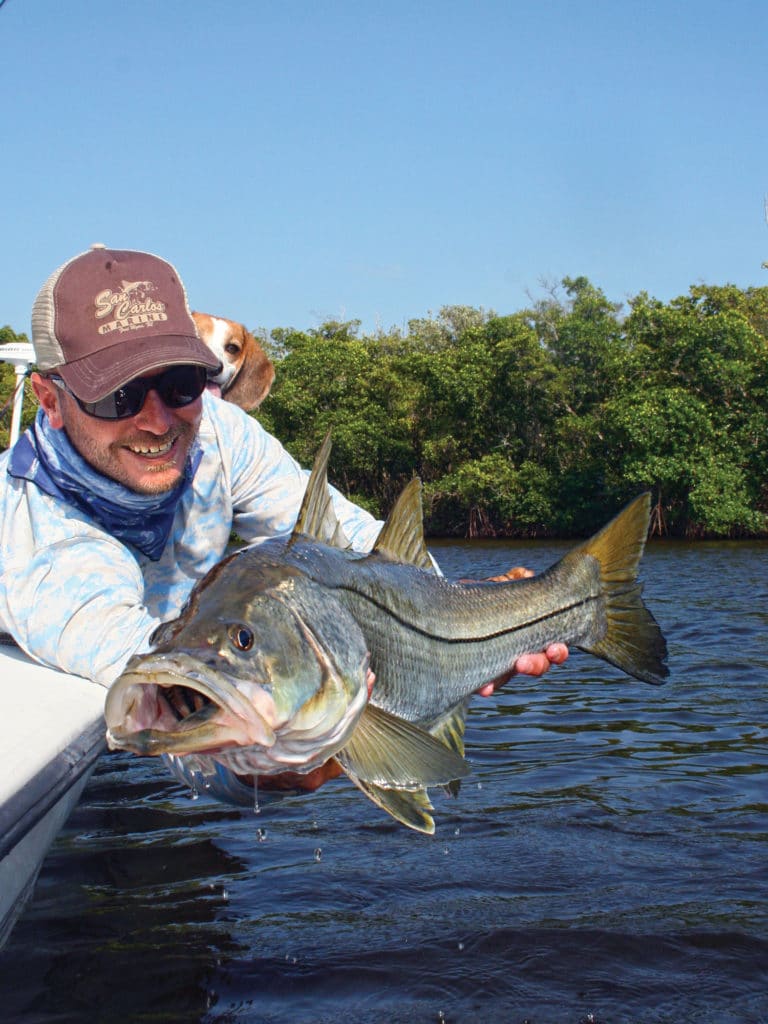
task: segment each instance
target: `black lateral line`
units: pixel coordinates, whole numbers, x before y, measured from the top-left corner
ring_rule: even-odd
[[[480,636],[464,637],[451,637],[438,635],[430,632],[401,617],[388,606],[369,595],[351,587],[342,585],[334,589],[348,592],[366,601],[383,612],[395,621],[405,628],[428,639],[447,644],[467,644],[482,643],[502,637],[553,619],[567,612],[584,606],[597,599],[598,595],[592,595],[547,613],[542,614],[522,623]]]

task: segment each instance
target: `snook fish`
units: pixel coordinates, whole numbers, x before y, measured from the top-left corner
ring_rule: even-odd
[[[361,791],[404,824],[430,834],[434,829],[427,787],[452,784],[469,772],[463,756],[464,718],[468,697],[483,684],[509,674],[518,656],[560,641],[592,653],[638,679],[658,685],[667,676],[666,645],[656,621],[644,605],[636,574],[647,536],[650,498],[642,494],[601,531],[537,577],[508,582],[450,583],[435,572],[423,538],[420,482],[415,478],[401,494],[369,555],[351,552],[334,514],[327,483],[328,437],[317,458],[293,535],[248,546],[223,559],[197,584],[179,618],[160,628],[153,651],[133,657],[108,692],[105,708],[108,746],[144,754],[173,754],[204,774],[214,774],[216,762],[242,776],[311,771],[334,756]],[[369,664],[377,679],[369,700],[366,679]]]

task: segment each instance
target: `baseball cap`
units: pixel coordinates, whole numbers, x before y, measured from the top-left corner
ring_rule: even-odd
[[[96,402],[133,379],[170,365],[195,364],[215,372],[221,366],[217,357],[199,337],[189,309],[185,288],[174,266],[153,254],[137,251],[108,249],[102,245],[95,245],[58,268],[44,284],[35,301],[32,312],[32,342],[39,371],[57,373],[80,400]]]

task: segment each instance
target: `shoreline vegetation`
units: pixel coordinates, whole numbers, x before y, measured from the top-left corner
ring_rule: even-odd
[[[424,481],[425,529],[428,537],[570,538],[589,535],[642,490],[652,491],[652,535],[689,539],[768,538],[768,287],[692,285],[688,294],[663,303],[642,292],[623,305],[612,302],[585,277],[563,279],[525,309],[506,315],[466,306],[448,306],[401,329],[362,334],[359,321],[327,321],[311,329],[280,328],[254,331],[277,365],[275,384],[256,416],[305,465],[310,466],[328,428],[333,430],[331,481],[351,498],[382,518],[414,472]],[[0,408],[9,403],[0,423],[0,445],[7,446],[14,368],[0,363]],[[22,425],[31,423],[37,404],[28,384]],[[0,343],[27,340],[25,335],[0,327]]]

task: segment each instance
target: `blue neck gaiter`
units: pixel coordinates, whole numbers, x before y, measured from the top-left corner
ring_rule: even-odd
[[[196,440],[187,459],[183,480],[172,491],[157,495],[139,494],[98,472],[77,452],[64,431],[52,428],[43,412],[39,409],[35,422],[22,436],[12,450],[8,466],[8,475],[30,481],[48,495],[59,498],[85,513],[116,538],[133,546],[154,561],[158,561],[170,534],[177,505],[190,485],[202,457],[202,452]]]

